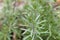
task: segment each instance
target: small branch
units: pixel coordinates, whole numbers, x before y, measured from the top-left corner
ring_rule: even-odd
[[[11,40],[16,40],[16,34],[17,33],[13,32],[13,39]]]

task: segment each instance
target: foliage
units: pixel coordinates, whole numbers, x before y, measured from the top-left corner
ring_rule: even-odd
[[[48,4],[46,0],[30,0],[27,2],[31,2],[25,6],[23,10],[19,10],[18,8],[18,10],[14,10],[10,4],[11,4],[12,0],[7,1],[9,0],[5,0],[4,3],[5,3],[5,7],[4,7],[2,12],[4,15],[5,16],[0,18],[1,19],[3,24],[0,32],[0,40],[11,40],[12,35],[11,34],[12,32],[16,33],[16,40],[21,40],[17,38],[21,38],[21,36],[23,36],[23,40],[60,40],[60,24],[59,26],[60,22],[60,18],[56,17],[58,16],[56,15],[54,10],[53,9],[52,5]],[[21,25],[19,24],[26,25],[26,28],[22,28],[17,25]],[[24,30],[23,34],[22,32],[21,34],[21,30]]]

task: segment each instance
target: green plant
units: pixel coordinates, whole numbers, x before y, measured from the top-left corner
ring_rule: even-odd
[[[15,36],[15,40],[60,40],[60,30],[59,32],[60,28],[59,25],[60,27],[60,20],[55,13],[55,11],[53,9],[52,5],[48,4],[47,1],[48,0],[30,0],[28,1],[29,3],[25,5],[24,9],[23,10],[19,10],[18,8],[18,10],[14,10],[10,4],[11,4],[13,0],[5,0],[4,3],[5,5],[2,11],[3,15],[4,13],[3,17],[0,18],[0,19],[2,22],[2,27],[0,33],[0,40],[12,40],[13,38],[13,36]],[[23,39],[22,37],[23,35]],[[53,1],[54,1],[55,0],[53,0]],[[22,30],[23,30],[23,31],[22,32]],[[14,35],[14,33],[15,33],[15,34]],[[12,38],[11,39],[11,37],[12,37]]]

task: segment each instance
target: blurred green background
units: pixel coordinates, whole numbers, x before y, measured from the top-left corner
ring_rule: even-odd
[[[60,11],[59,13],[60,10],[58,6],[57,8],[59,9],[55,10],[55,8],[53,8],[52,4],[47,3],[49,2],[55,2],[55,0],[24,0],[22,1],[27,2],[23,4],[22,2],[22,7],[17,5],[18,6],[14,6],[11,4],[14,4],[12,3],[20,0],[3,0],[3,6],[4,6],[2,10],[1,8],[0,17],[0,40],[60,40]]]

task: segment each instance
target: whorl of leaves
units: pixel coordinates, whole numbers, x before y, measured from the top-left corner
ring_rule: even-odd
[[[13,36],[16,36],[16,39],[15,40],[21,40],[21,38],[22,38],[22,40],[60,40],[60,31],[59,30],[60,30],[60,27],[59,26],[60,26],[60,19],[55,15],[55,11],[53,9],[52,5],[48,4],[48,2],[46,0],[30,0],[29,1],[27,0],[28,4],[27,3],[23,10],[14,10],[10,4],[12,3],[12,0],[10,0],[8,1],[8,0],[5,0],[4,3],[5,3],[5,7],[3,8],[2,12],[4,14],[3,18],[2,17],[0,18],[2,20],[2,27],[0,32],[0,40],[11,40],[11,39]],[[21,32],[23,30],[23,32]],[[19,25],[20,25],[20,26]],[[15,34],[15,35],[14,35]],[[22,37],[23,37],[23,38]]]

